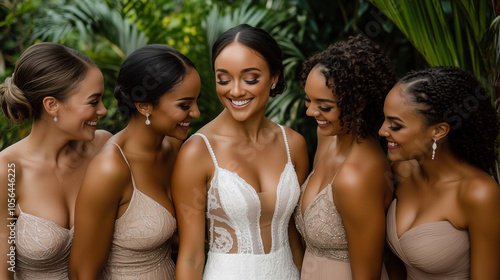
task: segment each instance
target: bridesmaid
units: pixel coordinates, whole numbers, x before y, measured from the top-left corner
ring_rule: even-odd
[[[392,183],[390,165],[377,137],[377,129],[383,122],[382,106],[385,97],[395,82],[395,76],[389,59],[376,44],[361,35],[356,35],[343,42],[338,42],[307,60],[304,64],[302,78],[306,96],[307,115],[316,119],[317,123],[318,143],[311,173],[301,189],[302,193],[295,214],[296,224],[306,243],[306,250],[302,266],[301,279],[373,279],[388,278],[382,261],[385,241],[385,215],[392,198]]]
[[[176,223],[173,206],[170,195],[171,170],[181,143],[187,136],[190,122],[200,115],[196,102],[200,92],[200,78],[192,62],[177,50],[165,45],[148,45],[135,51],[125,59],[120,69],[115,95],[123,117],[129,119],[128,126],[111,138],[91,163],[86,175],[76,203],[75,226],[75,234],[69,265],[70,277],[74,279],[154,279],[174,279],[174,264],[171,258],[171,238],[176,230]]]
[[[389,156],[393,163],[396,187],[396,197],[391,204],[387,217],[387,240],[394,255],[390,254],[388,270],[392,279],[476,279],[487,280],[500,279],[500,188],[488,173],[494,169],[498,150],[499,122],[497,113],[493,107],[490,96],[478,81],[465,71],[450,67],[435,67],[424,70],[411,72],[399,81],[387,96],[384,105],[385,121],[380,129],[379,134],[388,140]]]
[[[1,220],[8,225],[15,221],[15,229],[4,224],[0,225],[0,279],[42,279],[59,280],[68,279],[68,264],[73,235],[74,213],[75,202],[88,164],[111,135],[108,131],[96,130],[98,118],[106,114],[106,109],[101,101],[104,87],[101,71],[88,57],[75,50],[56,43],[38,43],[25,50],[16,64],[13,77],[8,77],[0,87],[0,103],[6,117],[17,122],[32,119],[31,130],[28,136],[0,152],[0,180],[2,188],[0,199],[2,201]],[[8,214],[7,201],[15,213]],[[10,272],[15,266],[15,276]]]

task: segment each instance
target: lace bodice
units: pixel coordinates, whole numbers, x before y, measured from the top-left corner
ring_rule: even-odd
[[[20,213],[16,223],[16,268],[15,279],[49,279],[53,280],[60,279],[68,279],[68,269],[69,255],[73,237],[73,228],[69,229],[64,228],[52,221],[29,214],[22,211],[20,205],[18,205]]]
[[[131,173],[132,183],[134,188],[131,200],[127,209],[123,215],[115,221],[114,233],[108,261],[103,273],[102,279],[174,279],[174,273],[175,267],[171,257],[171,246],[169,239],[174,233],[176,229],[176,221],[172,214],[165,208],[157,202],[137,189],[134,179]],[[120,147],[115,144],[120,150],[126,162],[127,161]]]
[[[288,160],[280,177],[276,194],[272,194],[265,199],[250,185],[237,174],[219,166],[209,141],[205,135],[197,133],[205,142],[215,165],[215,170],[207,196],[207,216],[209,232],[209,246],[210,250],[204,276],[204,279],[249,279],[298,279],[298,271],[293,264],[288,235],[289,220],[298,200],[300,187],[291,158],[284,128],[280,126],[285,141]],[[261,222],[267,215],[271,221],[272,246],[269,254],[265,253],[260,230]],[[273,201],[275,205],[269,205],[269,201]]]
[[[301,198],[295,212],[295,219],[297,227],[306,242],[306,247],[309,252],[318,256],[340,261],[349,262],[348,246],[346,233],[342,221],[341,217],[334,203],[331,183],[321,190],[307,206],[302,217],[301,207],[302,203],[302,196],[311,176],[315,172],[311,172],[301,188]]]

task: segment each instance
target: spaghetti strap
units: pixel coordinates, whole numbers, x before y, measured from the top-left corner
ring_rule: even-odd
[[[119,145],[115,143],[110,143],[113,144],[118,148],[122,155],[125,161],[129,168],[130,170],[130,164],[128,162],[124,153]]]
[[[118,148],[122,155],[124,160],[125,160],[126,164],[128,165],[131,177],[132,183],[135,190],[136,188],[136,186],[132,171],[129,163],[123,151],[120,146],[116,143],[112,142],[114,143],[110,143],[113,144]]]
[[[195,135],[201,136],[203,139],[211,156],[215,166],[216,167],[218,168],[218,164],[213,150],[207,137],[203,134],[199,133],[196,133],[192,135],[194,136]]]
[[[289,149],[289,145],[287,139],[286,133],[284,127],[281,125],[277,125],[281,128],[284,139],[285,144],[286,146],[287,156],[288,162],[291,162],[291,158]]]

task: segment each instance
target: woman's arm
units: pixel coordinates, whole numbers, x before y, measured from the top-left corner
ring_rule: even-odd
[[[179,251],[176,266],[176,279],[190,280],[193,279],[201,280],[205,261],[205,243],[206,221],[205,215],[207,199],[207,190],[206,186],[212,171],[210,165],[212,161],[204,142],[201,137],[193,137],[184,143],[180,150],[175,163],[172,176],[172,194],[178,226],[179,242]]]
[[[347,237],[352,275],[354,280],[363,279],[380,279],[381,273],[385,240],[385,196],[387,188],[387,183],[384,177],[384,168],[375,166],[372,168],[361,167],[354,163],[344,163],[341,170],[336,177],[333,188],[335,204],[341,216]]]
[[[105,147],[106,150],[97,155],[89,164],[78,196],[75,208],[75,216],[74,237],[70,255],[69,268],[69,279],[97,279],[106,263],[111,245],[115,222],[118,210],[125,188],[131,184],[131,178],[129,169],[118,150],[113,151],[114,147]]]
[[[464,213],[468,223],[468,230],[470,238],[471,254],[471,280],[487,280],[500,279],[500,187],[490,178],[476,180],[462,192],[460,194],[460,198]]]
[[[307,148],[305,140],[302,135],[296,132],[291,129],[287,128],[286,131],[289,144],[290,148],[290,152],[297,176],[298,177],[299,185],[303,184],[309,172],[309,162]],[[289,230],[289,240],[295,265],[296,265],[299,271],[301,271],[303,258],[304,254],[304,248],[303,244],[302,239],[296,227],[293,217],[290,219]]]

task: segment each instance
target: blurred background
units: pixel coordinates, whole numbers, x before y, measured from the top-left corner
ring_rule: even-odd
[[[0,0],[0,82],[12,74],[15,63],[23,51],[32,44],[44,41],[57,42],[78,50],[86,54],[99,65],[104,75],[105,86],[104,103],[108,110],[108,115],[99,121],[98,127],[116,134],[124,125],[116,106],[116,101],[112,94],[121,63],[128,54],[145,44],[167,44],[181,51],[195,63],[202,79],[202,94],[198,103],[202,116],[192,122],[190,134],[214,118],[223,109],[215,92],[215,80],[211,68],[210,49],[217,36],[229,28],[241,23],[245,23],[265,29],[277,40],[284,52],[285,76],[289,88],[285,93],[270,100],[267,109],[267,116],[277,123],[284,124],[298,131],[306,138],[311,160],[316,146],[316,122],[306,116],[302,90],[299,83],[299,75],[303,61],[331,44],[361,32],[379,44],[391,59],[397,75],[401,77],[411,70],[440,65],[448,65],[462,68],[474,74],[485,86],[491,94],[492,102],[496,102],[500,95],[500,47],[499,40],[500,0],[273,0],[239,1],[235,0],[32,0]],[[26,136],[30,130],[30,122],[13,124],[0,112],[0,150]]]

